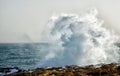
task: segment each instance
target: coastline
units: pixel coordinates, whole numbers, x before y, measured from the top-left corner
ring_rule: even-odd
[[[30,70],[23,70],[16,67],[13,68],[8,67],[10,68],[0,68],[0,74],[1,74],[0,76],[119,76],[120,74],[120,65],[116,63],[112,63],[110,64],[102,64],[94,65],[90,65],[83,67],[78,66],[74,65],[62,67],[58,67],[44,68],[37,68],[32,70],[28,69]],[[2,75],[2,73],[3,72],[6,74]],[[11,71],[12,68],[12,72]]]

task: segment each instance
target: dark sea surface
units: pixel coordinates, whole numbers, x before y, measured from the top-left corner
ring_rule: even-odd
[[[40,50],[45,48],[47,47],[43,47],[47,45],[48,44],[42,43],[24,43],[26,44],[20,43],[3,43],[5,44],[0,44],[0,68],[7,67],[18,67],[24,69],[28,69],[37,67],[37,64],[40,62],[41,58],[42,55],[39,54]]]

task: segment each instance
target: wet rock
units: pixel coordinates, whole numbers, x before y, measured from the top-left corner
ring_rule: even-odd
[[[111,63],[112,64],[101,64],[101,67],[99,64],[99,67],[95,67],[94,65],[84,66],[86,67],[81,67],[74,65],[62,67],[58,67],[44,68],[37,68],[34,70],[28,70],[20,71],[10,74],[5,75],[8,76],[120,76],[120,65]],[[3,72],[3,69],[0,69],[0,72]]]

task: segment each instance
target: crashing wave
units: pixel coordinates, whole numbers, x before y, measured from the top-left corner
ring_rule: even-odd
[[[40,61],[39,66],[55,66],[74,65],[83,65],[81,66],[87,65],[104,63],[108,63],[119,62],[120,55],[119,52],[120,51],[118,46],[114,44],[118,43],[119,37],[105,28],[101,26],[103,23],[103,21],[97,18],[98,13],[96,9],[94,10],[92,10],[86,13],[81,15],[73,14],[62,14],[59,16],[52,16],[48,23],[48,28],[46,28],[47,32],[45,36],[43,38],[46,42],[50,44],[50,46],[46,48],[41,50],[40,54],[43,54],[41,62]]]

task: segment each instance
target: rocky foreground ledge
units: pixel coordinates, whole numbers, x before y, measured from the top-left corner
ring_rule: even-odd
[[[113,63],[109,64],[106,64],[92,65],[87,66],[83,67],[76,66],[74,65],[62,67],[58,67],[46,68],[37,68],[33,70],[22,70],[16,67],[12,68],[1,68],[0,71],[0,76],[120,76],[120,65]]]

